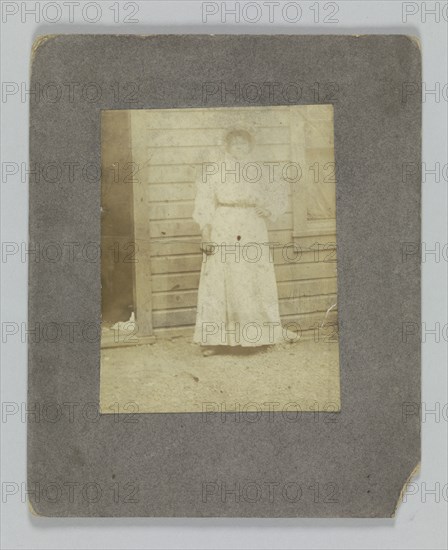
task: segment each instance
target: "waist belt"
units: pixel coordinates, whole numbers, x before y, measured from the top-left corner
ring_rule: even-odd
[[[218,206],[230,207],[241,208],[253,208],[257,206],[256,204],[244,204],[226,203],[218,202]]]

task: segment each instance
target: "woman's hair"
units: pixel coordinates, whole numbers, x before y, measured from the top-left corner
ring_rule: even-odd
[[[250,149],[253,149],[254,141],[252,135],[249,131],[242,129],[235,129],[228,132],[225,138],[225,143],[228,150],[233,140],[239,138],[243,139],[250,145]]]

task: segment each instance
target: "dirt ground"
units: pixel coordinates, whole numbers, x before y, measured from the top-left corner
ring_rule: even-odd
[[[273,410],[273,403],[277,403],[274,410],[293,409],[302,410],[340,410],[340,397],[338,343],[315,342],[311,340],[253,349],[241,348],[218,348],[218,354],[207,357],[203,357],[199,346],[185,336],[168,340],[159,340],[151,345],[102,349],[101,358],[100,404],[102,413],[126,412],[150,413],[155,412],[196,412],[228,410],[235,410],[235,404],[242,410]]]

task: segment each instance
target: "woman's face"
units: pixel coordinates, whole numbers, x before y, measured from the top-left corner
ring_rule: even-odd
[[[242,136],[234,136],[231,140],[229,144],[228,149],[231,155],[239,158],[243,157],[248,154],[251,150],[251,143],[247,139]]]

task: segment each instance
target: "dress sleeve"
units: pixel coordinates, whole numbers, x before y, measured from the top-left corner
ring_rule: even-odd
[[[289,199],[288,195],[289,189],[289,184],[285,181],[276,182],[269,183],[268,194],[268,200],[266,206],[270,213],[268,219],[273,222],[277,221],[288,209],[288,205]]]
[[[201,232],[206,225],[211,224],[213,219],[216,208],[216,200],[213,181],[202,182],[202,178],[198,177],[196,181],[196,192],[193,215],[193,218],[200,227]]]

